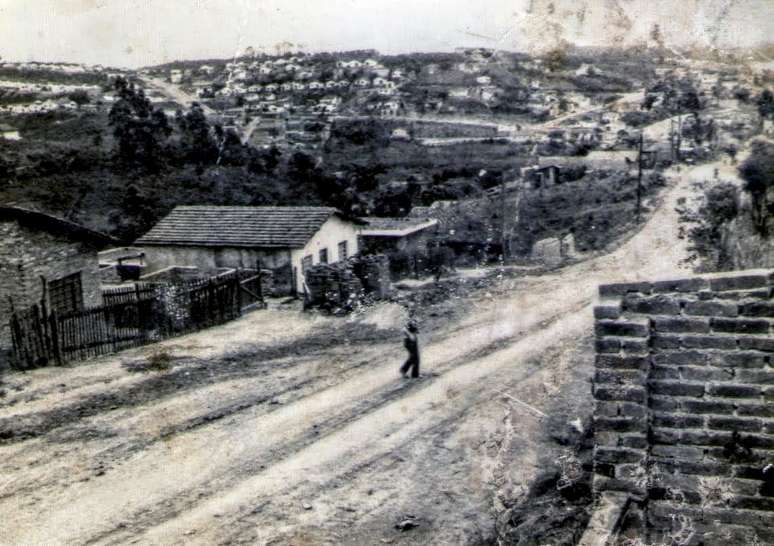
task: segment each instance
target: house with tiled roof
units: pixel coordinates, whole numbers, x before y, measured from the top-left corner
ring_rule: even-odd
[[[438,221],[431,218],[366,217],[362,219],[366,224],[360,231],[361,247],[365,252],[376,253],[395,251],[413,252],[426,250],[430,241],[436,236]]]
[[[134,244],[145,254],[147,272],[155,272],[179,266],[195,267],[205,275],[223,268],[255,268],[259,263],[261,268],[273,270],[275,290],[281,293],[304,293],[304,271],[313,265],[341,261],[359,252],[358,232],[363,222],[346,216],[335,208],[325,207],[202,206],[178,206]]]

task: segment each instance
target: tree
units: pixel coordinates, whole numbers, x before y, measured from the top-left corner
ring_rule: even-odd
[[[725,269],[732,264],[726,248],[723,243],[723,226],[738,216],[738,190],[734,184],[726,182],[711,187],[705,194],[704,203],[697,212],[697,224],[689,232],[692,243],[692,250],[696,251],[698,255],[706,260],[711,270]]]
[[[545,62],[547,67],[551,72],[555,72],[561,70],[565,66],[567,59],[566,53],[562,47],[558,47],[553,49],[546,54]]]
[[[774,119],[774,95],[770,89],[764,89],[757,99],[756,103],[761,119],[761,121]]]
[[[117,78],[115,82],[115,89],[119,98],[114,104],[109,113],[109,124],[113,129],[113,134],[117,143],[119,157],[125,164],[153,171],[157,170],[163,163],[163,143],[172,134],[166,116],[161,110],[154,109],[142,90],[138,90],[123,78]]]
[[[655,103],[658,99],[657,95],[649,93],[647,93],[640,107],[645,110],[650,111],[653,107]]]
[[[659,49],[664,49],[664,41],[659,24],[654,24],[651,29],[650,34],[650,39],[656,44],[657,44]]]
[[[774,144],[760,141],[754,143],[749,158],[739,167],[740,175],[745,181],[745,190],[750,194],[752,202],[752,216],[753,224],[759,234],[763,236],[767,236],[767,226],[769,217],[774,211],[774,203],[770,204],[768,194],[770,189],[774,189]]]
[[[747,103],[751,96],[751,91],[748,89],[740,86],[736,86],[734,90],[734,97],[739,101],[743,103]]]
[[[193,103],[190,110],[185,114],[179,111],[176,121],[181,133],[181,144],[184,156],[188,159],[199,164],[208,164],[213,162],[217,156],[218,151],[216,143],[213,137],[213,131],[199,103]]]
[[[67,95],[68,99],[76,104],[79,109],[84,105],[90,103],[91,99],[87,92],[81,89],[74,91]]]

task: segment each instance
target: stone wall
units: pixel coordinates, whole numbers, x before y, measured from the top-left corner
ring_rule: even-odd
[[[49,282],[81,271],[84,305],[88,307],[97,306],[102,304],[100,276],[96,249],[86,244],[53,235],[47,232],[29,229],[13,221],[0,223],[0,352],[9,349],[11,342],[8,320],[10,316],[10,297],[17,308],[25,308],[39,302],[43,294],[42,278]]]
[[[664,540],[670,533],[688,537],[686,544],[774,544],[774,465],[774,440],[774,337],[772,333],[774,272],[752,271],[730,275],[690,278],[672,281],[606,285],[600,287],[601,304],[595,308],[596,366],[594,381],[595,411],[595,490],[627,492],[641,502],[640,532],[650,541]]]

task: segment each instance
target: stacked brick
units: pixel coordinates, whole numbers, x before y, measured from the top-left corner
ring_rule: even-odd
[[[349,266],[345,262],[330,264],[320,264],[307,269],[305,273],[305,279],[307,290],[307,301],[310,306],[328,306],[336,308],[341,308],[349,306],[350,302],[358,296],[363,290],[362,284]]]
[[[311,267],[305,273],[305,280],[308,291],[307,300],[310,305],[337,308],[350,308],[357,299],[366,294],[376,299],[384,299],[390,292],[390,274],[389,261],[385,255],[369,255],[367,256],[355,256],[344,262],[339,262],[332,264],[322,264]]]
[[[731,544],[774,543],[774,301],[772,295],[774,272],[741,272],[734,275],[661,282],[606,285],[600,287],[601,304],[595,308],[596,325],[595,414],[595,489],[625,491],[641,502],[648,540],[661,540],[671,532],[692,536],[688,544]]]

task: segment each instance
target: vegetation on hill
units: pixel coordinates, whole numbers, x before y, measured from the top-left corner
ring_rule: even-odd
[[[44,85],[56,84],[77,85],[101,85],[105,83],[105,78],[104,74],[92,71],[77,72],[71,73],[58,70],[48,69],[43,67],[37,68],[25,68],[18,66],[10,67],[0,66],[0,80],[8,80],[27,83],[34,83]]]

